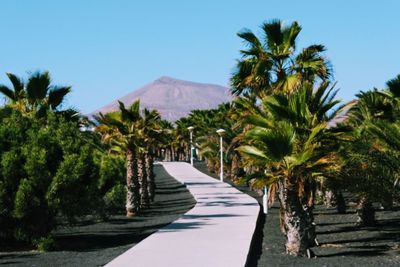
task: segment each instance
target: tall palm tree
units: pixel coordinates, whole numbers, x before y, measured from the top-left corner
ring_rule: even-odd
[[[102,134],[103,140],[111,145],[111,151],[124,154],[126,158],[126,164],[127,168],[126,177],[127,192],[126,205],[127,216],[130,217],[135,216],[140,210],[140,203],[139,186],[137,164],[137,157],[140,144],[140,133],[138,132],[141,119],[140,112],[140,101],[136,100],[128,109],[122,102],[119,102],[119,111],[105,114],[100,113],[96,118],[100,124],[95,130]]]
[[[305,48],[299,53],[295,55],[296,49],[296,40],[298,35],[301,31],[301,27],[296,21],[286,27],[281,20],[272,20],[261,25],[262,35],[259,39],[252,31],[245,29],[237,34],[245,42],[247,49],[241,50],[242,58],[238,61],[234,72],[231,79],[232,93],[236,95],[242,95],[248,93],[261,97],[271,94],[273,92],[282,92],[289,93],[299,87],[303,81],[313,81],[317,78],[323,80],[327,80],[331,75],[331,70],[329,62],[321,55],[325,50],[324,45],[312,45]]]
[[[325,175],[334,164],[335,158],[332,139],[338,138],[340,131],[328,129],[327,125],[337,112],[331,109],[339,102],[334,99],[334,91],[324,83],[314,90],[312,85],[306,82],[290,95],[278,94],[263,98],[262,107],[259,113],[247,115],[245,121],[254,126],[244,134],[247,145],[243,145],[239,149],[248,165],[255,165],[260,167],[259,178],[264,185],[271,185],[279,189],[280,200],[282,208],[284,231],[287,237],[286,246],[287,253],[293,255],[306,255],[310,245],[314,242],[315,234],[312,215],[313,201],[313,185],[316,177]],[[328,115],[328,111],[333,113]]]

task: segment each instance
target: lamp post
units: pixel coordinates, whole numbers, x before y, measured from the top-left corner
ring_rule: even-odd
[[[268,190],[267,186],[264,186],[264,190],[263,203],[263,210],[264,214],[268,214]]]
[[[223,136],[226,131],[223,129],[219,129],[215,132],[220,136],[220,181],[223,182]]]
[[[192,126],[190,126],[187,128],[190,134],[190,163],[192,167],[193,165],[193,139],[192,141],[193,137],[193,133],[194,127]]]

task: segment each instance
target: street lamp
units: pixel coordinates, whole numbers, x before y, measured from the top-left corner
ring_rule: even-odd
[[[223,129],[219,129],[215,132],[220,136],[220,181],[223,182],[223,136],[226,131]]]
[[[190,134],[190,161],[192,167],[193,165],[193,139],[192,141],[193,137],[193,133],[194,127],[192,126],[190,126],[187,128]]]
[[[264,186],[263,204],[263,210],[264,214],[268,214],[268,187],[266,186]]]

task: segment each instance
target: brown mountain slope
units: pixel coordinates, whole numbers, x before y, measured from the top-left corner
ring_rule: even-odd
[[[117,110],[118,108],[118,100],[122,102],[127,106],[136,100],[140,99],[142,108],[157,109],[161,114],[163,118],[170,121],[174,121],[189,114],[191,110],[198,109],[209,109],[217,107],[219,104],[231,101],[232,97],[229,92],[229,89],[225,87],[217,85],[192,82],[180,80],[169,77],[162,77],[149,84],[99,109],[91,114],[96,114],[100,112],[105,113]]]

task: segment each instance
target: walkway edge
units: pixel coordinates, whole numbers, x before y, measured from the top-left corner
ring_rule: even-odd
[[[172,266],[176,267],[191,266],[218,266],[241,267],[245,266],[256,226],[260,208],[258,202],[253,198],[243,193],[231,185],[221,182],[199,171],[186,163],[180,162],[163,162],[162,165],[168,173],[178,181],[185,185],[197,202],[193,208],[177,220],[154,233],[135,246],[111,261],[107,266],[136,266],[145,267]]]

